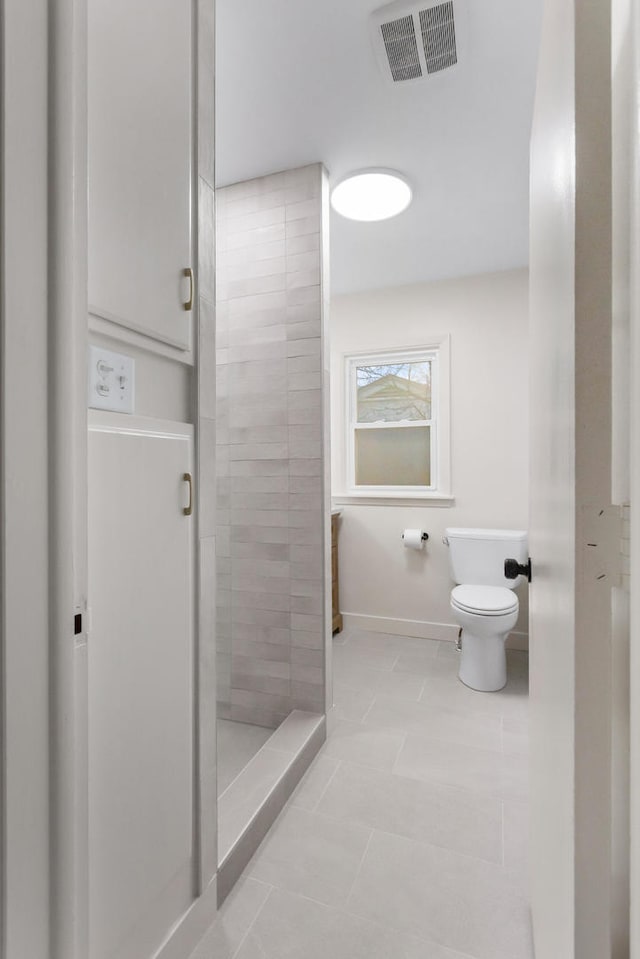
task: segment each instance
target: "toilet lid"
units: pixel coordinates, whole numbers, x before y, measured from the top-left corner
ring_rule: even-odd
[[[497,615],[512,611],[518,607],[518,599],[512,591],[505,587],[500,587],[468,585],[459,585],[452,590],[451,597],[452,603],[463,610],[486,615]]]

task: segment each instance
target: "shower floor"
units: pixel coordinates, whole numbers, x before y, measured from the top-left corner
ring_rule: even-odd
[[[220,796],[245,767],[272,735],[272,729],[250,724],[227,720],[217,720],[217,761],[218,795]]]

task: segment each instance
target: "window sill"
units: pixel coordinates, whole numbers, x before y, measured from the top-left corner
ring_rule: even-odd
[[[455,505],[455,496],[436,492],[428,493],[411,493],[407,494],[397,493],[358,493],[333,495],[332,501],[336,506],[351,505],[382,506],[421,506],[449,508]]]

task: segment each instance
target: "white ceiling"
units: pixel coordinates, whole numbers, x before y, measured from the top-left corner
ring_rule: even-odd
[[[406,212],[391,220],[371,224],[354,223],[331,213],[331,283],[334,294],[518,267],[528,262],[528,156],[542,0],[455,0],[467,20],[467,50],[460,67],[425,82],[387,84],[375,59],[369,28],[369,13],[382,5],[374,0],[217,0],[217,115],[216,156],[218,186],[317,161],[325,162],[332,184],[350,172],[368,167],[385,167],[403,172],[414,187],[414,201]]]

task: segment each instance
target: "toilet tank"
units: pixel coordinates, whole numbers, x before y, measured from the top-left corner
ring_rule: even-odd
[[[450,569],[453,580],[458,584],[501,586],[513,589],[525,578],[521,576],[514,580],[506,579],[504,575],[504,559],[515,558],[520,563],[526,563],[528,554],[527,533],[521,530],[477,529],[469,528],[446,528],[445,533],[449,546]]]

